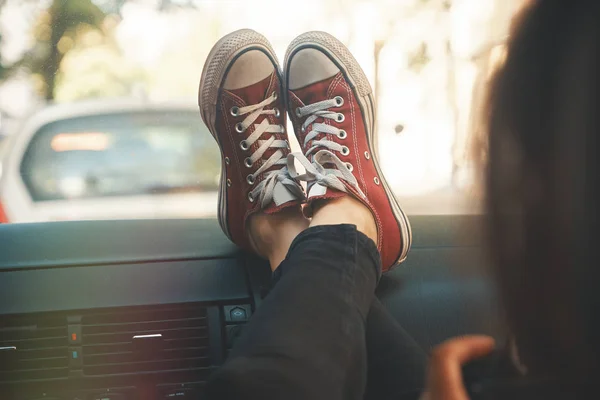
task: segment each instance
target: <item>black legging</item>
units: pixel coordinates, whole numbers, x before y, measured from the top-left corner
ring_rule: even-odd
[[[312,400],[373,399],[417,399],[423,387],[426,359],[425,353],[387,312],[373,294],[381,273],[381,261],[375,243],[351,225],[310,227],[295,239],[286,258],[276,272],[276,284],[254,315],[233,349],[227,362],[211,377],[206,387],[206,396],[211,399],[308,399]]]

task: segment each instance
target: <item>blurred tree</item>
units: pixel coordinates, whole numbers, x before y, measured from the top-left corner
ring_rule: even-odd
[[[61,63],[60,72],[56,79],[55,100],[61,102],[102,97],[119,97],[130,96],[136,92],[144,89],[148,82],[146,71],[141,67],[125,57],[115,40],[112,31],[117,23],[117,17],[109,16],[104,23],[106,34],[102,34],[96,30],[89,30],[78,35],[70,50],[65,55]]]
[[[52,0],[49,8],[41,13],[34,27],[34,37],[36,42],[33,48],[26,52],[21,61],[16,63],[16,67],[25,67],[33,74],[40,78],[39,90],[46,100],[54,100],[57,74],[64,56],[72,47],[76,36],[82,29],[91,28],[100,29],[106,15],[101,9],[90,0]]]
[[[77,37],[92,29],[102,32],[106,16],[119,14],[125,4],[140,2],[145,0],[51,0],[46,9],[41,12],[33,24],[33,34],[35,42],[32,48],[25,53],[20,60],[10,65],[4,65],[0,53],[0,79],[6,79],[11,72],[24,68],[36,79],[38,90],[41,96],[47,100],[55,100],[56,90],[61,63],[67,54],[76,47]],[[178,8],[195,8],[197,4],[192,0],[161,0],[156,2],[157,10],[166,11]],[[40,0],[15,0],[19,5],[28,2],[36,3]],[[10,1],[0,0],[0,11]]]
[[[147,6],[149,2],[145,0],[91,0],[106,14],[101,29],[80,29],[74,37],[68,36],[59,43],[59,51],[62,45],[67,51],[62,60],[54,92],[55,100],[61,102],[102,97],[146,96],[151,93],[168,97],[180,95],[192,95],[197,91],[189,83],[189,77],[194,76],[202,67],[202,61],[207,56],[201,52],[202,46],[198,42],[206,33],[207,25],[202,25],[189,39],[173,45],[161,60],[151,67],[141,65],[130,57],[126,57],[127,49],[120,46],[113,33],[121,21],[119,14],[125,5],[140,3]],[[197,6],[190,0],[162,0],[154,2],[155,11],[166,13]],[[176,75],[171,71],[179,71]],[[144,41],[144,35],[139,38]],[[135,39],[129,41],[135,43]]]

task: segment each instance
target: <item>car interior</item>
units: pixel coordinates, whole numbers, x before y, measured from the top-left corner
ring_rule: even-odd
[[[281,56],[294,36],[308,30],[328,30],[348,46],[372,79],[378,106],[377,146],[389,179],[411,221],[413,241],[407,260],[381,277],[376,296],[426,353],[446,339],[463,334],[486,334],[505,341],[499,302],[489,274],[484,213],[472,205],[460,207],[451,193],[464,191],[469,167],[464,155],[478,123],[476,116],[492,71],[501,62],[504,33],[520,0],[411,1],[310,1],[294,10],[294,18],[273,20],[263,8],[282,9],[280,0],[231,1],[175,0],[54,0],[44,1],[0,0],[0,116],[15,115],[15,124],[0,123],[0,400],[139,400],[202,399],[202,389],[211,373],[221,366],[270,289],[272,275],[267,261],[238,249],[223,233],[216,217],[220,158],[212,138],[205,147],[204,136],[189,136],[183,128],[179,142],[165,121],[194,118],[200,124],[196,100],[198,79],[209,50],[222,34],[248,27],[265,33]],[[17,154],[11,145],[25,139],[19,128],[33,110],[43,117],[39,148]],[[172,169],[161,182],[145,182],[144,171],[159,164]],[[174,114],[174,106],[152,106],[154,98],[163,101],[185,98],[186,108]],[[138,134],[123,112],[145,116]],[[196,142],[213,153],[189,161]],[[38,203],[26,189],[26,185],[37,186]],[[115,137],[126,139],[121,147],[107,145]],[[90,165],[102,171],[88,180]],[[122,170],[139,172],[123,180]],[[161,154],[140,150],[139,142]],[[113,99],[126,97],[127,108]],[[208,171],[201,182],[196,170]],[[30,163],[30,173],[17,159]],[[45,51],[50,48],[60,52],[60,57]],[[53,28],[73,27],[57,34]],[[107,104],[90,106],[89,99]],[[113,161],[124,161],[120,171]]]
[[[198,398],[200,389],[210,373],[226,360],[229,351],[269,287],[270,269],[265,261],[239,251],[222,233],[216,220],[191,220],[87,221],[0,225],[0,358],[0,397],[19,400],[50,399],[108,400]],[[482,245],[482,217],[477,215],[419,215],[411,217],[414,241],[408,260],[382,277],[377,295],[392,314],[426,351],[446,338],[467,333],[486,333],[500,339],[498,304],[486,273],[486,262]]]

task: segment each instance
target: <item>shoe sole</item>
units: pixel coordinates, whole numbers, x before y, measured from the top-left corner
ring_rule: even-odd
[[[284,71],[288,71],[292,57],[299,51],[306,48],[313,48],[319,50],[329,57],[331,61],[335,63],[357,94],[357,98],[365,119],[365,129],[367,133],[369,149],[372,155],[375,167],[383,185],[394,214],[402,233],[402,238],[407,241],[403,245],[403,250],[391,268],[397,265],[405,260],[412,244],[412,230],[407,216],[402,209],[391,189],[380,168],[374,134],[375,130],[375,101],[371,86],[366,75],[359,64],[346,46],[327,32],[313,31],[302,34],[292,41],[287,50],[284,63]],[[285,88],[286,104],[289,104],[288,93],[288,78],[286,73]]]
[[[262,35],[252,29],[242,29],[231,33],[223,37],[214,45],[209,54],[203,68],[199,88],[198,102],[202,119],[221,149],[221,143],[216,132],[217,103],[219,98],[222,84],[231,66],[235,60],[247,51],[256,50],[262,51],[270,58],[279,77],[281,80],[281,73],[277,57],[268,40]],[[227,221],[227,193],[226,176],[223,172],[226,168],[222,149],[222,169],[219,193],[219,207],[218,214],[221,227],[225,234],[231,239]]]

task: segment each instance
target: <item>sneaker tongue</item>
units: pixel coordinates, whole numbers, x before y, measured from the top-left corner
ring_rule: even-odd
[[[302,102],[304,105],[308,105],[325,100],[330,99],[331,93],[329,93],[332,85],[334,81],[338,80],[342,72],[340,72],[329,78],[292,91]],[[318,123],[323,122],[323,118],[318,118],[312,123]],[[316,140],[321,139],[325,134],[317,136],[313,141]],[[312,141],[308,144],[307,148],[311,146]],[[330,166],[330,164],[325,164],[325,166]]]
[[[311,104],[328,99],[329,99],[329,91],[333,81],[342,73],[341,72],[331,77],[326,79],[292,91],[305,105]]]
[[[277,79],[274,72],[264,79],[244,88],[225,90],[229,93],[240,98],[243,101],[245,105],[252,105],[260,103],[268,97],[274,89],[275,83]]]
[[[277,207],[288,202],[293,201],[297,199],[297,195],[293,194],[285,185],[280,182],[276,182],[273,193],[273,201]]]
[[[275,70],[271,75],[258,82],[246,87],[238,89],[226,90],[230,94],[238,97],[243,101],[245,105],[253,105],[262,102],[274,92],[279,93],[279,80]],[[262,141],[260,139],[265,140],[274,135],[279,140],[286,140],[286,134],[264,133],[259,140],[253,145],[252,152],[256,150],[260,145]],[[278,149],[269,148],[258,162],[256,168],[270,158]],[[281,169],[281,165],[275,165],[268,169],[258,178],[257,183],[263,179],[266,172]],[[277,107],[281,112],[283,109],[280,104],[280,98],[265,108],[270,109]],[[255,121],[255,124],[259,124],[266,117],[262,116]],[[270,122],[274,120],[275,116],[269,116]],[[253,131],[248,130],[247,135],[249,136]]]

